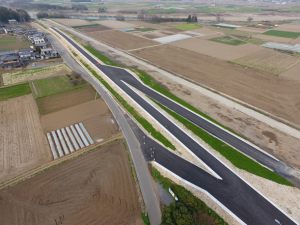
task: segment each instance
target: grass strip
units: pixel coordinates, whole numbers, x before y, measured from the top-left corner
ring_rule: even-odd
[[[300,33],[298,32],[291,32],[285,31],[273,30],[269,30],[269,31],[262,33],[265,35],[274,36],[281,37],[292,38],[294,39],[300,36]]]
[[[209,224],[228,225],[223,218],[218,215],[215,211],[210,208],[202,201],[185,188],[175,183],[171,180],[162,176],[159,171],[155,168],[149,162],[149,169],[152,177],[161,184],[168,192],[170,187],[174,193],[178,198],[178,200],[163,208],[162,213],[162,225],[176,224]],[[183,223],[177,223],[179,218]],[[201,223],[200,223],[199,219],[201,218]]]
[[[144,214],[146,213],[141,212],[141,216],[143,221],[145,225],[150,225],[149,217]]]
[[[6,100],[28,94],[32,93],[30,87],[28,83],[23,83],[25,84],[21,84],[13,86],[8,87],[0,88],[0,101]]]
[[[99,24],[88,24],[90,25],[86,25],[74,26],[70,26],[73,28],[79,28],[86,27],[99,26]]]
[[[209,39],[211,41],[217,42],[221,43],[235,46],[243,44],[246,44],[246,42],[239,40],[233,38],[228,36],[223,36],[225,37],[221,37]]]
[[[196,125],[174,112],[164,106],[156,101],[150,98],[153,101],[174,118],[184,125],[187,128],[221,154],[228,160],[236,167],[256,175],[275,182],[281,184],[294,187],[294,185],[289,182],[279,175],[262,166],[258,163],[243,154],[215,137],[205,131]]]
[[[171,27],[183,30],[192,30],[201,28],[203,27],[196,24],[192,23],[188,23],[188,24],[179,25],[173,26]]]
[[[45,29],[48,29],[48,27],[41,23],[37,21],[34,22],[38,24],[41,26]]]
[[[114,90],[102,77],[98,75],[96,71],[95,71],[87,64],[80,60],[83,65],[103,84],[109,92],[113,94],[115,97],[133,117],[137,120],[139,124],[141,124],[144,128],[146,130],[157,140],[161,142],[164,146],[168,147],[173,150],[176,150],[175,146],[173,146],[171,142],[164,137],[160,132],[156,131],[152,125],[144,118],[140,116],[136,110],[131,106]]]

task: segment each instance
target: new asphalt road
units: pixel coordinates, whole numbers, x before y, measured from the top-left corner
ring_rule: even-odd
[[[161,95],[143,85],[124,69],[101,65],[97,65],[98,62],[90,55],[65,35],[56,29],[52,28],[62,36],[96,66],[128,95],[172,134],[176,138],[185,146],[197,156],[208,166],[223,179],[219,180],[192,164],[189,165],[180,163],[178,157],[174,159],[174,154],[165,151],[157,154],[157,162],[174,173],[186,180],[207,191],[245,223],[258,225],[277,224],[275,219],[280,220],[284,225],[297,223],[290,218],[251,187],[231,170],[218,160],[188,135],[174,124],[124,83],[125,82],[133,86],[164,105],[181,115],[192,121],[207,131],[209,127],[213,127],[213,134],[222,139],[225,131],[209,123],[205,125],[199,118],[200,117],[192,113]],[[231,134],[229,140],[223,140],[228,143],[232,139],[231,145],[235,147],[238,142],[240,151],[249,151],[248,155],[255,151],[255,157],[259,151],[247,143],[240,140]],[[268,156],[269,158],[266,163],[270,162],[270,166],[276,164],[276,160]]]

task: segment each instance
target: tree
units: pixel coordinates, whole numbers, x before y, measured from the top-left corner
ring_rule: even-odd
[[[39,46],[36,46],[36,52],[37,50],[39,54],[41,54],[41,50]]]
[[[106,8],[98,8],[98,13],[106,12]]]
[[[72,80],[72,82],[74,85],[78,85],[80,81],[78,80]]]
[[[38,12],[37,15],[38,20],[39,19],[44,18],[48,18],[49,16],[50,15],[46,12]]]
[[[72,75],[77,79],[79,79],[81,76],[81,74],[75,71],[72,71]]]
[[[192,22],[191,15],[189,15],[186,21],[188,22]]]
[[[194,224],[197,225],[217,225],[213,218],[206,213],[199,211],[194,214]]]
[[[16,9],[16,13],[17,13],[20,19],[20,22],[29,22],[31,18],[30,17],[28,13],[26,13],[28,12],[22,9]]]
[[[144,21],[145,20],[145,16],[142,14],[138,14],[137,19],[140,20]]]
[[[219,22],[223,21],[224,20],[220,17],[222,16],[217,15],[216,17],[216,21]]]
[[[251,17],[249,17],[247,18],[248,22],[250,22],[254,19]]]
[[[124,21],[125,19],[125,18],[122,14],[118,14],[115,16],[116,20],[120,21]]]

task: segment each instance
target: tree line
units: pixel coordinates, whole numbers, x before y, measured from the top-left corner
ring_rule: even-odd
[[[30,21],[30,17],[28,13],[25,11],[21,9],[17,9],[15,10],[9,9],[5,7],[0,6],[0,21],[4,23],[8,23],[8,20],[14,19],[18,22],[28,22]]]

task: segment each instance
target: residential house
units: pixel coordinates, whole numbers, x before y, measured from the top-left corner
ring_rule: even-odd
[[[21,67],[23,64],[22,60],[18,57],[20,56],[14,55],[8,55],[10,56],[6,56],[2,58],[0,64],[3,68],[8,69],[17,67]]]
[[[14,33],[15,29],[14,27],[3,27],[3,29],[5,32],[6,33]]]
[[[0,57],[4,56],[13,55],[14,55],[14,51],[3,51],[1,52],[0,53]]]
[[[54,57],[57,57],[58,55],[57,51],[56,51],[51,48],[43,48],[45,49],[41,49],[41,56],[45,56],[46,60],[47,59]]]
[[[0,22],[0,29],[2,29],[7,26],[5,24]]]
[[[29,52],[19,52],[19,57],[23,60],[27,60],[31,59],[32,55],[33,54],[35,53],[32,53],[28,51]]]
[[[19,53],[24,52],[28,52],[33,53],[34,49],[32,48],[22,48],[24,49],[19,49],[18,51]]]
[[[9,24],[17,24],[18,22],[14,19],[10,19],[12,20],[8,20]]]

